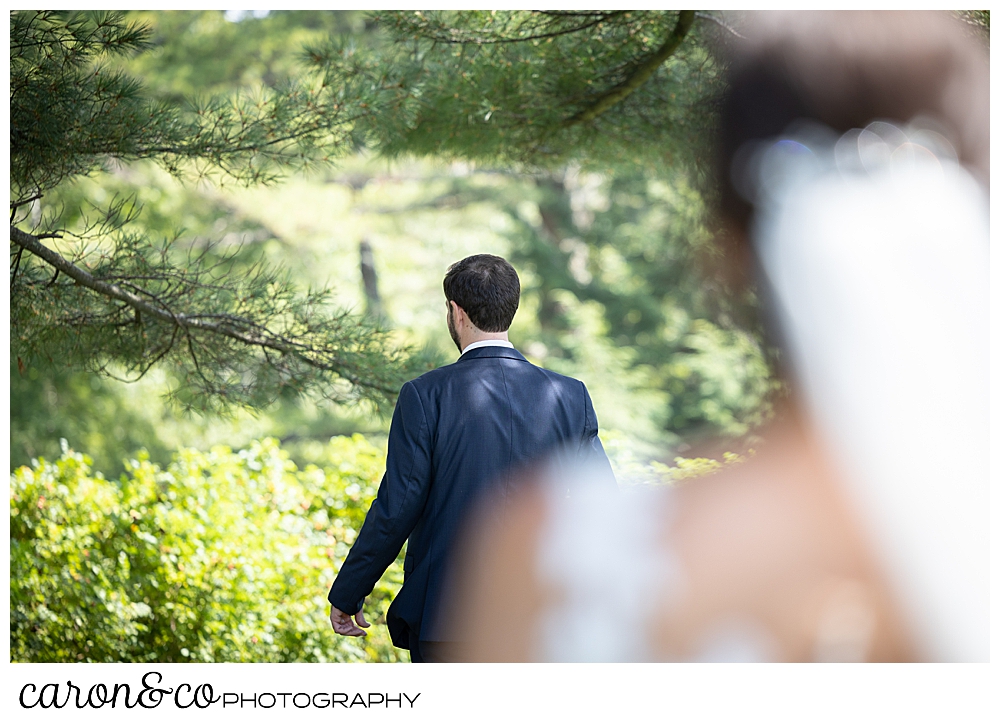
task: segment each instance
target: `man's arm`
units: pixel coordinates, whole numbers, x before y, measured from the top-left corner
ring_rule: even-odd
[[[609,460],[598,435],[598,420],[589,393],[584,384],[580,382],[583,389],[585,408],[585,419],[583,443],[581,447],[581,455],[587,466],[594,474],[595,478],[607,483],[617,489],[617,482]]]
[[[358,614],[365,598],[397,555],[417,522],[425,504],[430,482],[430,431],[421,401],[411,382],[407,382],[401,390],[391,422],[385,474],[363,525],[329,592],[328,599],[332,606],[331,621],[337,631],[334,615],[339,613],[348,617],[343,626],[352,631],[342,634],[363,635],[350,621],[350,616]]]

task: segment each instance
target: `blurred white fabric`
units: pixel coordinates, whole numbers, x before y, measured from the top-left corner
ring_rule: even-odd
[[[668,516],[663,489],[620,493],[585,464],[557,465],[550,471],[547,488],[549,517],[541,539],[537,564],[539,576],[556,591],[559,602],[547,609],[538,622],[536,660],[540,662],[639,662],[655,660],[649,634],[655,612],[665,601],[675,574],[673,563],[661,552],[660,536]]]
[[[955,162],[949,142],[932,129],[877,122],[839,137],[819,126],[802,126],[772,143],[758,143],[735,158],[734,182],[756,206],[753,236],[777,328],[796,385],[863,522],[876,555],[887,575],[922,660],[972,662],[989,661],[989,312],[989,214],[987,193]],[[669,494],[617,494],[605,485],[589,484],[586,467],[550,474],[548,516],[537,561],[539,577],[559,593],[538,624],[538,661],[645,661],[656,657],[650,646],[651,621],[658,606],[668,605],[683,581],[676,564],[663,553]],[[763,661],[771,657],[768,636],[748,621],[718,621],[695,660]],[[855,659],[855,652],[836,649],[835,659]],[[573,494],[566,498],[568,475],[574,478]],[[869,631],[871,621],[863,620],[856,627]]]
[[[656,618],[683,592],[684,576],[678,563],[664,543],[672,516],[672,489],[629,484],[620,490],[609,484],[595,464],[553,461],[546,476],[546,524],[540,538],[536,563],[537,575],[556,599],[536,620],[536,647],[533,659],[538,662],[663,662],[663,653],[656,650],[653,634]],[[773,659],[773,644],[767,632],[750,619],[718,619],[697,643],[693,662],[763,662]]]
[[[957,163],[948,140],[931,128],[877,122],[839,137],[823,127],[802,126],[772,143],[758,143],[735,157],[734,182],[756,206],[753,235],[780,340],[788,353],[791,373],[882,564],[922,660],[972,662],[989,660],[989,492],[988,488],[989,374],[989,214],[987,193]],[[669,523],[667,493],[617,494],[605,485],[588,484],[586,467],[551,474],[549,512],[537,560],[539,577],[557,592],[557,601],[539,619],[537,661],[641,661],[654,659],[649,633],[656,608],[667,604],[683,582],[676,563],[664,554],[663,536]],[[719,621],[694,659],[752,661],[772,658],[768,636],[748,621]],[[834,659],[856,659],[855,650],[831,652]],[[567,499],[567,473],[577,481]],[[850,624],[870,633],[870,620]],[[840,618],[827,622],[839,631]]]
[[[766,276],[782,339],[795,380],[862,517],[924,659],[935,661],[989,661],[989,492],[988,488],[989,374],[989,214],[987,194],[950,156],[947,141],[932,131],[876,123],[832,142],[816,129],[757,148],[745,172],[757,181],[754,241]]]

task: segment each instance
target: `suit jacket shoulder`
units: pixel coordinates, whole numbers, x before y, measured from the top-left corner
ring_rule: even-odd
[[[330,592],[329,601],[345,612],[355,612],[408,537],[404,585],[387,613],[387,621],[394,644],[405,647],[412,632],[422,639],[444,640],[451,632],[431,623],[444,591],[444,577],[452,545],[467,513],[485,493],[504,495],[518,471],[560,449],[600,449],[593,407],[584,383],[531,364],[518,351],[504,347],[480,347],[465,354],[456,362],[424,374],[403,385],[390,428],[386,473],[370,512]]]

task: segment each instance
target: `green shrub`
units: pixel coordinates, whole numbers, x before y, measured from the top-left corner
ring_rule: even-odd
[[[673,457],[674,467],[648,457],[629,437],[616,430],[602,430],[600,434],[601,440],[616,476],[619,487],[625,489],[639,488],[647,485],[662,486],[676,486],[689,480],[709,476],[732,466],[741,464],[755,455],[755,450],[750,449],[743,455],[725,451],[722,461],[700,457],[693,458]]]
[[[15,661],[173,662],[396,661],[407,655],[392,647],[383,623],[385,610],[403,580],[400,556],[366,602],[367,618],[374,624],[366,638],[337,637],[329,627],[326,593],[362,523],[384,467],[384,454],[359,435],[332,439],[320,464],[298,470],[274,440],[264,440],[239,453],[219,446],[206,453],[182,449],[165,471],[143,458],[132,460],[118,482],[91,473],[89,457],[66,449],[59,460],[16,469],[11,482],[11,659]]]
[[[384,624],[387,607],[402,583],[402,554],[389,569],[366,602],[366,616],[373,624],[366,639],[337,637],[329,627],[326,593],[362,524],[384,468],[384,453],[360,435],[335,438],[307,456],[316,461],[299,470],[273,439],[264,440],[239,453],[219,446],[206,453],[183,448],[164,471],[144,457],[131,461],[117,482],[91,472],[91,459],[66,448],[57,462],[42,460],[16,470],[11,480],[11,660],[28,662],[258,662],[405,661],[407,654],[393,647]],[[675,458],[676,467],[641,460],[613,433],[605,441],[622,485],[670,484],[710,474],[743,459],[728,453],[724,461]]]

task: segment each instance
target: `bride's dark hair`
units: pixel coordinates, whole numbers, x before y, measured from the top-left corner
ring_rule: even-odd
[[[720,190],[720,210],[724,218],[744,229],[752,209],[733,187],[730,172],[734,154],[748,141],[779,136],[794,120],[815,120],[840,133],[883,119],[905,123],[922,114],[939,123],[958,153],[960,161],[986,185],[989,179],[989,57],[984,45],[944,12],[859,11],[818,12],[758,13],[746,31],[746,40],[732,42],[728,54],[728,91],[723,99],[715,168]]]

